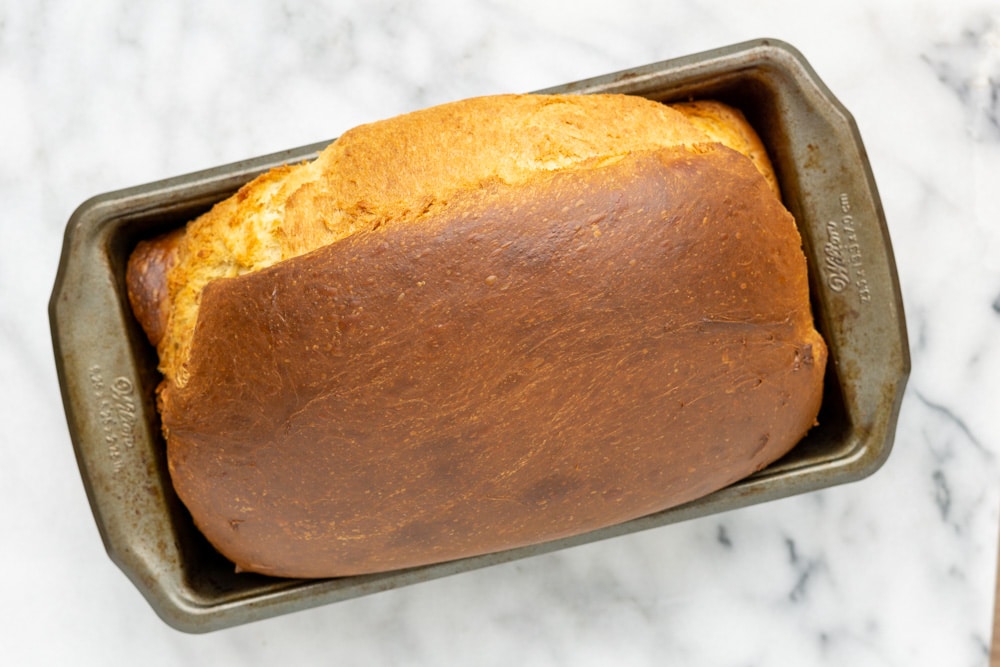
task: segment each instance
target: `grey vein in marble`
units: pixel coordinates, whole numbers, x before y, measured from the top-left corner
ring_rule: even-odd
[[[967,110],[967,122],[970,133],[976,140],[989,141],[1000,141],[1000,14],[983,14],[975,17],[957,38],[936,45],[923,56],[934,70],[939,80],[957,95]]]

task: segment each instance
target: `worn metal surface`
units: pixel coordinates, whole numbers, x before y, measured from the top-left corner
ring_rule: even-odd
[[[108,553],[167,623],[186,632],[205,632],[550,551],[857,480],[875,471],[889,455],[909,361],[902,302],[882,208],[855,123],[794,48],[774,40],[759,40],[574,83],[541,92],[628,93],[663,101],[713,97],[742,108],[769,148],[787,205],[800,225],[808,261],[817,322],[831,352],[820,424],[784,459],[748,479],[688,505],[570,539],[406,571],[317,581],[287,580],[237,573],[200,535],[170,486],[153,395],[158,377],[155,354],[130,313],[124,288],[125,262],[136,241],[191,220],[256,175],[276,165],[310,159],[323,145],[314,145],[96,197],[81,205],[68,223],[62,257],[50,303],[50,317],[56,361],[70,433],[89,500]]]

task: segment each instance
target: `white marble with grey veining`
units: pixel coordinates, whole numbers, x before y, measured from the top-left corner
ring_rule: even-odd
[[[436,665],[674,665],[744,667],[781,665],[984,666],[991,627],[1000,495],[1000,5],[968,0],[830,3],[681,1],[361,2],[92,2],[0,0],[0,500],[0,634],[5,665],[337,664]],[[477,94],[537,89],[761,36],[781,38],[798,47],[857,120],[869,153],[892,234],[908,319],[914,365],[892,456],[879,473],[861,482],[202,636],[183,635],[165,626],[105,555],[87,504],[68,438],[52,361],[46,310],[66,219],[91,195],[336,136],[351,125],[431,104]]]

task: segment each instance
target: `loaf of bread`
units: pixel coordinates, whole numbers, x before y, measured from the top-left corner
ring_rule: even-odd
[[[128,264],[127,283],[134,313],[158,351],[163,379],[157,394],[173,485],[203,534],[241,570],[288,577],[331,577],[385,571],[477,555],[578,534],[689,502],[759,470],[788,452],[817,420],[827,349],[812,322],[806,264],[795,222],[783,206],[765,149],[740,112],[714,101],[669,105],[623,95],[512,95],[469,99],[354,128],[335,141],[313,162],[271,170],[182,229],[138,244]]]

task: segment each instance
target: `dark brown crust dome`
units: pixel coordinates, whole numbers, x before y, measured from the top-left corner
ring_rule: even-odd
[[[179,495],[208,539],[243,570],[293,577],[343,576],[409,567],[531,544],[589,531],[693,500],[761,469],[793,447],[816,421],[827,352],[811,317],[806,266],[794,221],[747,158],[725,147],[710,145],[638,153],[513,185],[496,184],[459,195],[446,209],[411,225],[386,224],[254,273],[211,282],[203,292],[185,387],[164,383],[161,399],[171,475]]]

